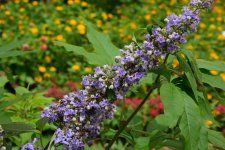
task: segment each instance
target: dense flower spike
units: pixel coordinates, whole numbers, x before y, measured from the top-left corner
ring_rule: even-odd
[[[83,90],[75,93],[71,93],[63,97],[58,103],[54,103],[43,111],[42,116],[49,118],[49,121],[58,125],[59,127],[56,132],[56,137],[54,141],[54,145],[61,144],[65,147],[63,148],[68,150],[77,149],[84,149],[84,142],[88,142],[99,134],[103,120],[112,118],[116,108],[113,103],[114,101],[123,99],[125,95],[131,86],[136,83],[148,72],[153,69],[158,67],[164,60],[167,54],[174,53],[180,49],[178,45],[185,43],[185,36],[189,33],[196,32],[196,26],[200,23],[199,13],[199,9],[209,8],[212,3],[212,0],[200,1],[202,0],[191,0],[190,6],[184,7],[181,15],[172,14],[165,19],[167,24],[165,28],[157,27],[152,30],[152,33],[146,34],[145,39],[141,47],[134,43],[126,46],[121,51],[121,55],[115,58],[116,63],[111,66],[107,65],[100,67],[96,67],[93,75],[84,76],[82,82]]]
[[[35,148],[34,144],[39,140],[35,138],[33,139],[35,140],[30,141],[24,145],[20,147],[20,150],[43,150],[43,148],[39,147]]]

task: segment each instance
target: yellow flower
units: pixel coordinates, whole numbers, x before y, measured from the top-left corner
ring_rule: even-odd
[[[6,12],[5,10],[5,15],[10,15],[11,13],[11,12],[7,10]]]
[[[38,76],[33,79],[37,82],[42,82],[42,80],[43,80],[41,76]]]
[[[32,28],[30,28],[30,32],[33,34],[37,34],[38,32],[38,28],[34,27]]]
[[[223,27],[222,26],[218,26],[217,30],[218,28],[218,31],[223,31]]]
[[[225,80],[225,73],[221,73],[220,76],[221,77],[224,82]]]
[[[137,27],[138,26],[134,23],[131,23],[130,25],[132,29],[136,29]]]
[[[85,34],[85,32],[86,28],[85,28],[84,24],[79,24],[77,27],[78,31],[81,35]]]
[[[4,10],[5,8],[5,6],[4,5],[0,5],[0,9]]]
[[[110,19],[114,17],[113,16],[110,12],[108,15],[108,19],[109,17]]]
[[[209,26],[210,30],[215,30],[216,28],[217,27],[213,24]]]
[[[213,99],[212,98],[212,95],[211,94],[207,94],[208,101],[209,100]]]
[[[87,7],[87,2],[83,1],[81,4],[82,7]]]
[[[73,5],[75,3],[71,0],[68,0],[67,3],[69,5]]]
[[[63,35],[58,35],[54,38],[58,41],[63,41],[64,39]]]
[[[38,68],[39,72],[43,73],[46,72],[46,68],[43,66],[39,66]]]
[[[18,4],[19,2],[20,4],[20,0],[14,0],[14,3]]]
[[[104,29],[103,31],[104,33],[108,33],[110,31],[108,29]]]
[[[196,35],[193,37],[197,40],[198,40],[202,37],[200,35]]]
[[[218,110],[213,110],[212,113],[214,116],[217,116],[221,114]]]
[[[38,5],[38,1],[33,1],[32,4],[33,6],[37,6]]]
[[[156,10],[152,10],[151,13],[153,15],[157,14],[157,11]]]
[[[193,50],[193,46],[190,44],[188,44],[186,48],[189,50]]]
[[[179,61],[176,59],[174,59],[172,64],[173,68],[175,68],[179,65]]]
[[[45,56],[44,59],[47,63],[50,63],[51,61],[51,57],[47,56]]]
[[[57,6],[56,9],[58,11],[62,11],[63,9],[63,7],[61,6]]]
[[[222,34],[218,36],[218,40],[222,41],[225,40],[225,36]]]
[[[75,3],[79,4],[80,2],[80,0],[74,0]]]
[[[70,25],[75,26],[77,24],[76,20],[72,19],[69,21],[69,23]]]
[[[109,19],[108,18],[107,14],[104,12],[102,13],[101,14],[102,18],[105,20]]]
[[[207,127],[211,127],[213,124],[213,122],[209,120],[207,120],[206,119],[205,124]]]
[[[90,15],[90,19],[91,17],[92,19],[96,17],[96,13],[91,13]]]
[[[92,72],[92,68],[88,67],[85,67],[84,69],[86,73],[88,73]]]
[[[100,28],[102,25],[102,21],[101,20],[97,20],[96,22],[96,26]]]
[[[206,28],[206,24],[202,23],[200,23],[200,27],[201,29],[205,29]]]
[[[60,25],[61,23],[62,22],[58,19],[53,22],[57,25]]]
[[[0,20],[0,25],[3,24],[5,24],[5,20]]]
[[[50,78],[52,76],[48,73],[45,73],[44,76],[44,78]]]
[[[210,56],[213,60],[214,59],[218,60],[219,58],[219,56],[214,52],[210,52]]]
[[[54,67],[50,67],[49,71],[50,70],[52,72],[56,72],[57,69]]]
[[[217,21],[220,22],[222,22],[222,17],[217,17]]]
[[[30,1],[28,0],[23,0],[23,2],[28,3]]]
[[[214,70],[212,70],[209,72],[213,75],[218,75],[218,72]]]
[[[147,14],[144,16],[145,20],[149,21],[151,18],[150,14]]]
[[[26,10],[23,8],[21,8],[20,7],[19,12],[24,12]]]
[[[72,28],[68,26],[66,26],[65,29],[65,31],[70,32],[72,32]]]
[[[171,6],[175,4],[177,1],[175,0],[171,0],[170,3]]]
[[[72,68],[75,72],[76,71],[80,69],[80,66],[78,65],[73,65]]]

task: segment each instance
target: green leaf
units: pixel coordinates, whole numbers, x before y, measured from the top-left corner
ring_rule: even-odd
[[[106,64],[110,64],[114,63],[114,57],[118,55],[119,54],[119,50],[111,41],[109,37],[104,34],[105,33],[100,32],[94,28],[93,24],[92,24],[86,20],[85,19],[85,24],[87,27],[87,37],[88,39],[92,44],[95,50],[94,53],[95,51],[96,56],[99,56],[95,59],[101,58],[99,59],[102,59],[102,63]]]
[[[10,115],[6,112],[0,112],[0,124],[3,123],[10,123],[11,122]]]
[[[204,74],[202,73],[203,82],[208,84],[213,87],[221,89],[225,91],[225,83],[219,76],[215,76]]]
[[[208,150],[208,134],[207,129],[203,126],[202,125],[200,132],[200,136],[199,143],[198,148],[199,146],[199,150]]]
[[[173,84],[171,83],[166,83],[162,85],[160,89],[160,96],[162,100],[164,107],[164,114],[162,115],[158,115],[160,116],[156,118],[156,121],[160,124],[168,125],[168,126],[172,128],[173,127],[176,125],[179,118],[183,113],[184,109],[184,102],[181,91]]]
[[[135,150],[149,150],[149,144],[148,146],[149,142],[149,137],[140,137],[136,139],[135,142],[136,143],[133,148]]]
[[[208,136],[209,142],[216,146],[217,147],[224,149],[225,149],[225,139],[223,135],[219,132],[212,130],[208,130]]]
[[[186,76],[190,86],[194,94],[196,101],[198,98],[197,84],[195,78],[195,77],[193,73],[191,68],[187,62],[183,57],[178,54],[176,56],[179,62],[181,69],[185,71],[185,76]]]
[[[7,77],[5,76],[1,76],[0,79],[0,87],[4,87],[4,86],[8,81]]]
[[[22,51],[15,50],[11,51],[3,51],[1,52],[0,50],[0,58],[12,57],[17,56],[23,55],[31,53],[34,53],[36,51]]]
[[[183,143],[180,141],[173,140],[169,139],[167,139],[162,142],[162,146],[165,146],[172,149],[179,150],[183,150],[184,148]]]
[[[29,132],[37,132],[38,134],[38,130],[36,130],[34,125],[32,124],[21,123],[17,123],[13,122],[15,123],[1,123],[1,125],[7,136],[8,135],[13,135]]]
[[[25,41],[26,40],[19,41],[16,39],[0,47],[0,52],[2,52],[5,51],[3,52],[9,51],[18,47],[22,45]]]
[[[197,63],[199,68],[202,68],[208,70],[222,71],[225,72],[225,64],[223,62],[219,61],[210,61],[199,59],[197,59]]]
[[[187,50],[182,50],[182,51],[187,57],[190,64],[190,68],[191,68],[197,82],[201,84],[202,84],[202,80],[201,71],[200,71],[198,66],[196,60],[191,52]]]
[[[46,124],[47,122],[48,124],[48,118],[43,118],[39,119],[36,123],[36,128],[39,130],[43,130],[43,129]]]
[[[179,126],[182,135],[184,136],[185,140],[185,150],[197,150],[198,148],[199,139],[200,131],[202,125],[202,121],[199,109],[192,98],[185,93],[183,93],[183,97],[185,101],[184,108],[185,110],[181,119]]]

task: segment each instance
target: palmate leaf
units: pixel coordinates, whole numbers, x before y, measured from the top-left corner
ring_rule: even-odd
[[[172,83],[166,83],[162,85],[160,89],[160,96],[163,102],[164,106],[164,113],[163,115],[159,115],[156,119],[156,121],[160,124],[166,125],[172,128],[173,127],[176,125],[178,120],[183,113],[184,109],[184,101],[182,95],[182,94],[178,88]]]
[[[183,93],[183,97],[185,102],[184,107],[184,112],[180,122],[179,127],[181,131],[181,134],[184,136],[185,140],[185,150],[197,150],[198,148],[199,143],[200,139],[201,127],[203,125],[202,122],[203,122],[201,117],[199,108],[198,107],[192,98],[185,93]],[[201,137],[201,139],[203,138],[204,140],[204,137]]]
[[[93,45],[94,51],[90,52],[86,51],[83,47],[73,45],[58,41],[54,42],[55,45],[62,46],[68,51],[72,51],[73,52],[77,55],[80,55],[86,58],[87,62],[90,64],[97,65],[101,65],[110,64],[114,63],[114,57],[118,55],[119,54],[119,50],[111,41],[108,36],[102,33],[95,29],[93,25],[89,22],[85,20],[85,22],[87,29],[87,37],[88,39],[91,43]]]

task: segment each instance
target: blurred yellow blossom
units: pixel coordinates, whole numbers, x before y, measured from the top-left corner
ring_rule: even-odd
[[[75,65],[72,66],[72,68],[75,72],[76,71],[80,69],[80,66],[75,64]]]
[[[61,35],[58,35],[54,38],[58,41],[63,41],[64,39],[63,35],[59,34]]]
[[[225,36],[222,34],[218,36],[218,40],[222,41],[225,40]]]
[[[212,113],[214,116],[217,116],[221,114],[218,110],[213,110]]]
[[[221,77],[224,82],[225,80],[225,73],[221,73],[220,76]]]
[[[5,20],[0,20],[0,25],[3,24],[5,24]]]
[[[86,73],[91,73],[92,72],[92,68],[88,67],[85,67],[84,70]]]
[[[149,21],[151,18],[150,14],[147,14],[144,16],[145,20]]]
[[[92,19],[96,17],[96,13],[91,13],[90,15],[90,19],[91,17]]]
[[[97,20],[96,22],[96,26],[100,28],[102,25],[102,21],[101,20]]]
[[[84,24],[79,24],[77,27],[78,31],[81,35],[85,34],[85,29],[86,31]]]
[[[54,67],[50,67],[49,71],[50,70],[52,72],[56,72],[57,69]]]
[[[83,1],[82,3],[81,1],[81,6],[83,7],[87,7],[87,2]]]
[[[206,24],[202,23],[200,23],[200,27],[201,29],[205,29],[206,28]]]
[[[213,60],[214,59],[218,60],[219,58],[219,56],[214,52],[210,52],[210,56]]]
[[[4,12],[6,16],[7,15],[10,15],[12,13],[8,10]]]
[[[33,34],[37,34],[38,33],[38,29],[39,28],[34,27],[30,28],[30,32]]]
[[[175,68],[179,65],[179,61],[176,59],[174,59],[172,64],[173,68]]]
[[[214,70],[212,70],[209,72],[213,75],[218,75],[218,72]]]
[[[66,26],[65,29],[65,31],[70,32],[68,33],[72,32],[72,28],[68,26]]]
[[[19,9],[19,12],[24,12],[25,11],[25,7],[24,9],[23,7]]]
[[[33,1],[32,4],[33,6],[37,6],[38,5],[38,1]]]
[[[62,11],[63,9],[63,7],[61,6],[57,6],[56,9],[58,11]]]
[[[41,76],[38,76],[33,79],[37,82],[42,82],[42,80],[43,80]]]
[[[45,62],[50,63],[51,63],[51,57],[49,56],[45,56],[44,58]]]
[[[207,94],[207,99],[210,100],[212,99],[212,95],[211,94]]]
[[[68,0],[67,3],[69,5],[71,5],[75,3],[71,0]]]
[[[156,10],[152,10],[151,13],[153,15],[157,14],[157,11]]]
[[[104,12],[102,13],[101,14],[102,18],[105,20],[109,19],[108,18],[107,14]]]
[[[214,123],[210,120],[206,120],[205,123],[205,124],[207,127],[211,127],[213,124]]]
[[[75,26],[77,23],[77,21],[73,19],[72,18],[69,22],[70,25]]]
[[[210,30],[215,30],[216,28],[217,27],[213,24],[209,26]]]
[[[75,3],[79,4],[80,2],[80,0],[74,0]]]
[[[46,68],[43,66],[39,66],[38,68],[39,72],[43,73],[46,72]]]
[[[44,76],[44,78],[50,78],[52,76],[48,73],[45,73]]]
[[[189,44],[185,47],[189,50],[193,50],[194,47],[190,44]]]
[[[57,25],[61,24],[61,21],[58,19],[57,19],[53,22]]]

